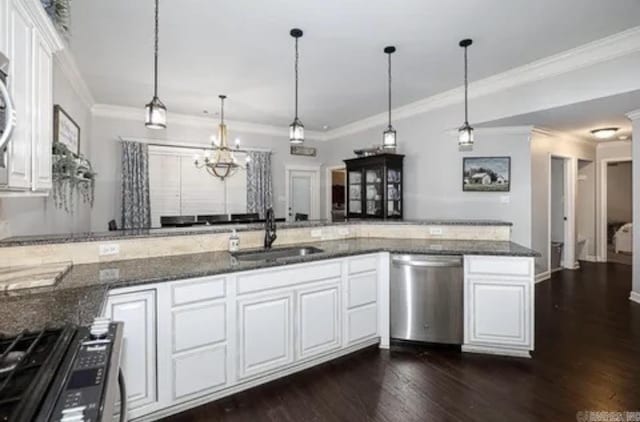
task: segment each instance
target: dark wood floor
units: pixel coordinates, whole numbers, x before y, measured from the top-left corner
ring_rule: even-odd
[[[353,355],[192,410],[168,419],[173,422],[200,421],[508,421],[575,421],[577,410],[640,410],[640,305],[628,301],[631,284],[631,266],[616,264],[599,264],[583,263],[581,270],[557,272],[551,280],[536,285],[536,349],[533,360],[463,354],[454,350],[426,348],[393,348],[390,352],[372,348]]]

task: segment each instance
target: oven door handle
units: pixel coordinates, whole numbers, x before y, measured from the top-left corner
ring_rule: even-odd
[[[121,368],[118,375],[118,382],[120,394],[120,422],[127,422],[127,399],[126,384],[124,376]]]
[[[4,148],[8,142],[11,136],[16,124],[16,114],[13,101],[5,83],[1,78],[0,80],[0,97],[4,103],[5,113],[5,117],[4,126],[0,135],[0,151]]]

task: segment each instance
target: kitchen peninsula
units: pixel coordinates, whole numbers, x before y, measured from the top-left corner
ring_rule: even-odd
[[[389,348],[389,254],[455,255],[464,257],[464,351],[528,357],[533,347],[533,259],[538,253],[509,241],[511,224],[494,221],[425,220],[390,222],[352,221],[344,223],[308,222],[279,224],[276,248],[298,245],[320,250],[314,254],[271,260],[239,260],[226,251],[230,228],[207,227],[159,232],[89,234],[66,239],[52,238],[10,239],[0,242],[0,256],[5,267],[37,268],[42,265],[68,261],[74,265],[50,285],[32,289],[5,289],[0,299],[0,331],[9,334],[62,323],[87,324],[100,314],[125,322],[126,347],[123,364],[130,397],[130,417],[146,421],[199,405],[373,345]],[[234,227],[240,234],[242,250],[261,246],[262,226],[246,225]],[[5,277],[12,271],[4,267]]]

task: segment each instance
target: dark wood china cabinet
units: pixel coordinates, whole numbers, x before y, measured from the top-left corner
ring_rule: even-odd
[[[346,191],[347,197],[347,218],[366,219],[403,219],[403,161],[404,155],[386,153],[372,156],[344,160],[347,173],[347,187]]]

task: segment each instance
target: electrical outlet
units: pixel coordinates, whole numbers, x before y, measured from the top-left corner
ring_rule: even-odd
[[[117,268],[109,268],[107,269],[103,269],[99,271],[99,280],[102,281],[113,281],[119,279],[119,269]]]
[[[119,254],[120,249],[119,248],[119,244],[115,243],[110,243],[112,244],[100,244],[99,247],[99,256],[115,255]]]
[[[321,237],[322,235],[322,229],[312,229],[311,232],[311,237]]]
[[[440,227],[430,227],[429,230],[429,234],[432,235],[442,235],[443,233],[443,229]]]
[[[349,229],[345,227],[343,227],[338,229],[338,234],[342,236],[348,236],[349,234]]]
[[[504,204],[506,204],[510,203],[510,195],[502,195],[500,198],[500,202]]]

